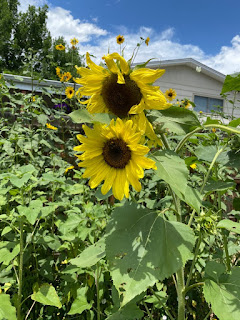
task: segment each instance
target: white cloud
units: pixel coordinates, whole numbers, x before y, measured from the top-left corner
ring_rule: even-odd
[[[231,46],[223,46],[218,54],[209,58],[202,62],[226,74],[229,74],[240,71],[240,35],[236,35],[232,40],[231,42]]]
[[[71,38],[76,37],[82,43],[91,41],[93,37],[105,36],[108,32],[105,30],[100,28],[95,24],[83,21],[76,19],[72,16],[71,12],[60,7],[49,8],[47,26],[51,33],[54,38],[62,36],[69,42]]]
[[[112,26],[112,30],[115,30],[113,36],[113,31],[104,30],[96,24],[98,23],[97,17],[90,17],[91,22],[87,21],[83,21],[74,18],[70,11],[60,7],[52,7],[47,0],[20,0],[20,7],[23,11],[27,9],[29,5],[41,6],[45,4],[49,4],[48,19],[47,25],[53,37],[63,36],[67,42],[74,37],[79,38],[79,48],[81,54],[85,54],[87,51],[96,56],[96,63],[102,62],[101,57],[109,52],[119,51],[120,47],[116,42],[116,37],[119,33],[125,37],[125,41],[123,45],[125,58],[129,59],[141,37],[145,38],[150,37],[149,47],[143,43],[139,49],[135,62],[143,62],[151,58],[155,58],[158,60],[166,60],[191,57],[225,74],[233,73],[240,70],[240,35],[236,35],[228,46],[223,46],[219,52],[213,56],[205,52],[198,46],[190,44],[184,44],[174,39],[175,32],[174,28],[170,27],[164,30],[160,33],[148,26],[141,26],[137,32],[130,32],[126,26]]]

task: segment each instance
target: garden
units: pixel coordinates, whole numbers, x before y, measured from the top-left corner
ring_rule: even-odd
[[[139,65],[132,63],[141,44],[148,45],[149,39],[142,39],[131,57],[125,58],[121,46],[125,38],[118,35],[119,53],[106,53],[100,66],[95,64],[91,55],[86,52],[86,66],[74,66],[74,62],[56,68],[56,76],[62,84],[61,88],[48,88],[39,94],[33,86],[31,91],[23,93],[1,75],[0,82],[0,103],[1,107],[0,128],[0,320],[46,320],[50,319],[109,320],[159,319],[182,320],[236,320],[240,319],[240,131],[240,118],[230,117],[220,111],[212,117],[194,111],[194,103],[188,100],[178,101],[173,87],[164,93],[154,83],[165,71],[160,69],[149,69],[146,63]],[[228,94],[240,91],[240,75],[232,76],[228,75],[223,85],[222,96],[235,106]],[[33,82],[36,76],[32,71],[32,64],[37,62],[31,52],[26,68]],[[66,48],[60,43],[55,46],[59,56]],[[71,44],[73,48],[77,45],[77,39],[73,38]]]

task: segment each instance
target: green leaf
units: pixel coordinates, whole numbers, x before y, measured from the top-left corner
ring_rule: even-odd
[[[167,183],[173,188],[178,190],[182,193],[184,193],[184,191],[187,185],[188,174],[188,170],[184,160],[177,155],[177,154],[172,151],[159,151],[153,154],[153,157],[156,162],[157,169],[156,173],[160,179],[164,180]]]
[[[0,320],[17,320],[16,314],[16,310],[15,307],[12,306],[10,300],[10,296],[4,293],[1,293],[0,296]]]
[[[43,206],[43,204],[41,200],[32,200],[29,205],[29,207],[20,205],[17,207],[20,215],[24,215],[31,224],[33,225],[37,219],[41,217],[41,210]]]
[[[142,318],[144,315],[143,311],[139,309],[139,307],[134,303],[129,302],[129,303],[124,306],[124,307],[120,309],[115,313],[107,318],[106,320],[129,320],[142,319]]]
[[[178,107],[173,106],[165,110],[156,110],[151,112],[151,116],[152,114],[156,119],[156,123],[157,123],[162,125],[162,129],[168,129],[168,130],[177,134],[184,134],[189,132],[192,131],[192,128],[201,125],[195,113],[190,110]]]
[[[211,117],[207,117],[207,119],[204,123],[203,125],[214,124],[221,124],[223,123],[219,120],[210,118]]]
[[[120,291],[124,291],[123,306],[137,295],[144,291],[158,280],[162,280],[170,276],[182,267],[192,256],[191,252],[195,242],[194,234],[190,228],[182,223],[164,220],[160,215],[147,209],[138,209],[136,205],[128,205],[128,204],[114,210],[110,222],[107,227],[106,250],[107,259],[109,263],[111,273],[115,287]]]
[[[202,204],[202,196],[199,191],[187,185],[183,190],[184,191],[183,194],[178,191],[180,190],[176,190],[174,187],[173,190],[181,200],[188,204],[192,209],[196,210],[197,213],[200,213],[200,208]]]
[[[223,220],[222,220],[217,224],[217,228],[223,228],[235,233],[240,234],[240,224],[239,222],[235,222],[227,219]]]
[[[37,118],[38,122],[42,125],[45,126],[48,121],[48,116],[46,116],[46,115],[42,113],[43,114],[40,114]]]
[[[231,270],[231,274],[224,273],[225,269],[224,265],[212,261],[207,264],[205,274],[206,279],[204,284],[203,291],[206,301],[210,304],[213,311],[217,316],[221,320],[231,319],[232,320],[240,320],[240,267],[235,267]]]
[[[206,146],[201,145],[196,148],[195,153],[198,158],[199,159],[211,163],[214,157],[218,151],[218,147],[216,145],[212,145]],[[228,162],[229,158],[227,151],[226,152],[222,152],[218,157],[216,161],[216,163],[226,164]]]
[[[204,189],[204,193],[206,193],[216,191],[225,191],[231,188],[235,188],[236,184],[234,182],[230,181],[214,181],[212,180],[207,183]]]
[[[234,127],[236,127],[240,125],[240,118],[236,119],[235,119],[229,122],[229,126]]]
[[[19,254],[20,250],[20,245],[15,242],[1,241],[0,244],[0,263],[7,265]]]
[[[54,287],[51,285],[47,283],[43,284],[42,284],[38,290],[31,295],[31,299],[38,302],[43,304],[46,305],[54,306],[60,308],[62,307],[62,305],[59,298],[57,293]]]
[[[94,265],[101,259],[104,257],[105,257],[105,239],[103,238],[99,240],[99,241],[85,249],[78,257],[74,258],[69,261],[70,263],[77,266],[81,268],[85,268],[90,267]]]
[[[88,303],[87,299],[86,298],[85,291],[86,293],[86,288],[80,288],[77,293],[77,297],[73,302],[70,310],[68,313],[69,315],[80,314],[85,310],[87,310],[91,309],[92,305],[93,304]]]
[[[236,76],[227,75],[223,84],[223,88],[222,89],[221,94],[223,94],[227,92],[234,91],[240,91],[240,74],[239,74]]]
[[[80,110],[76,110],[69,114],[73,122],[78,123],[90,123],[97,122],[109,124],[112,118],[109,114],[105,113],[91,114],[86,110],[88,109],[78,109]]]
[[[25,183],[27,183],[30,178],[31,178],[32,174],[30,173],[26,173],[21,177],[23,178],[18,178],[18,177],[14,175],[10,177],[10,182],[15,186],[20,189]]]

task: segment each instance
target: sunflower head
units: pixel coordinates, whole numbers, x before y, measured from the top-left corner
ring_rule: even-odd
[[[65,50],[65,46],[61,44],[59,44],[55,46],[56,50],[62,51]]]
[[[63,73],[60,79],[61,82],[65,82],[69,81],[72,77],[71,73],[70,72],[66,72],[64,73]]]
[[[144,169],[156,169],[155,162],[145,156],[149,150],[146,146],[141,145],[139,142],[141,138],[141,133],[136,131],[136,127],[131,120],[123,121],[119,117],[116,121],[112,120],[109,126],[97,124],[95,124],[93,129],[83,126],[86,136],[78,135],[77,137],[81,144],[73,149],[84,153],[76,156],[82,161],[78,165],[86,168],[82,178],[90,178],[89,184],[91,188],[95,188],[104,180],[101,190],[104,195],[112,188],[113,194],[117,199],[122,200],[124,196],[129,197],[129,185],[133,186],[138,193],[141,189],[141,185],[139,181],[144,175]]]
[[[116,40],[118,44],[122,44],[125,40],[123,36],[122,35],[118,35],[116,38]]]
[[[78,38],[77,40],[74,36],[74,38],[70,40],[71,45],[74,47],[79,43]]]
[[[59,78],[61,75],[61,71],[60,67],[56,67],[55,71],[56,69],[56,74]]]
[[[169,107],[165,97],[158,87],[151,85],[166,71],[159,69],[155,70],[146,68],[139,68],[135,70],[131,69],[129,64],[122,56],[117,53],[109,54],[103,57],[107,67],[98,66],[91,61],[89,53],[87,53],[86,58],[88,68],[76,67],[78,72],[82,77],[74,80],[83,86],[78,90],[82,95],[92,96],[89,100],[86,101],[89,113],[111,113],[120,118],[126,118],[132,114],[139,114],[145,109],[165,109]]]
[[[150,39],[148,36],[145,41],[145,44],[148,46]]]
[[[175,90],[171,88],[167,90],[166,89],[165,95],[168,101],[171,101],[175,99],[177,95]]]
[[[70,87],[70,86],[66,88],[65,92],[66,96],[68,99],[72,99],[72,97],[73,97],[75,92],[73,87]]]

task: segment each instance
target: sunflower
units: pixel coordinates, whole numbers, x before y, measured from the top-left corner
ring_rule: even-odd
[[[145,68],[140,68],[133,70],[130,69],[129,65],[122,56],[117,53],[113,53],[103,57],[108,68],[105,68],[97,65],[91,61],[89,53],[86,53],[86,61],[89,68],[80,67],[76,67],[78,72],[81,76],[81,78],[76,78],[75,82],[84,86],[79,89],[80,95],[92,96],[83,103],[87,104],[87,108],[90,113],[111,113],[120,118],[126,118],[131,114],[139,114],[145,109],[156,109],[160,110],[168,108],[170,106],[164,95],[159,89],[160,88],[151,84],[164,74],[165,70],[158,69],[156,70]],[[117,59],[117,63],[113,61]]]
[[[167,90],[166,89],[165,95],[168,101],[170,101],[174,100],[177,95],[175,90],[171,88]]]
[[[71,73],[70,72],[66,72],[64,73],[63,73],[60,79],[61,82],[65,82],[69,81],[72,77]]]
[[[65,50],[65,46],[61,44],[59,44],[55,46],[56,50],[62,51]]]
[[[79,41],[78,42],[78,38],[77,40],[74,36],[74,38],[70,40],[71,45],[74,47],[77,45]]]
[[[53,130],[57,130],[57,127],[50,125],[52,124],[46,123],[46,127],[49,129]]]
[[[66,97],[69,99],[71,99],[74,95],[75,92],[73,87],[67,87],[65,91]]]
[[[150,39],[148,36],[145,41],[145,44],[148,46]]]
[[[144,176],[144,169],[156,168],[154,161],[144,156],[149,152],[149,148],[140,144],[141,133],[136,131],[136,127],[131,120],[124,121],[117,117],[116,123],[113,118],[110,125],[95,124],[93,130],[83,124],[83,129],[87,137],[80,135],[76,136],[81,143],[81,145],[74,147],[75,152],[76,150],[84,153],[76,156],[81,160],[77,166],[86,168],[82,178],[90,178],[89,182],[90,188],[96,188],[103,180],[104,182],[101,188],[101,193],[106,194],[112,187],[112,192],[116,199],[122,200],[124,196],[129,197],[129,183],[137,192],[141,192],[141,184],[138,180]]]
[[[123,36],[119,35],[116,37],[116,40],[118,44],[122,44],[125,40]]]
[[[59,77],[61,77],[61,71],[60,67],[56,67],[55,71],[56,69],[56,75]]]

